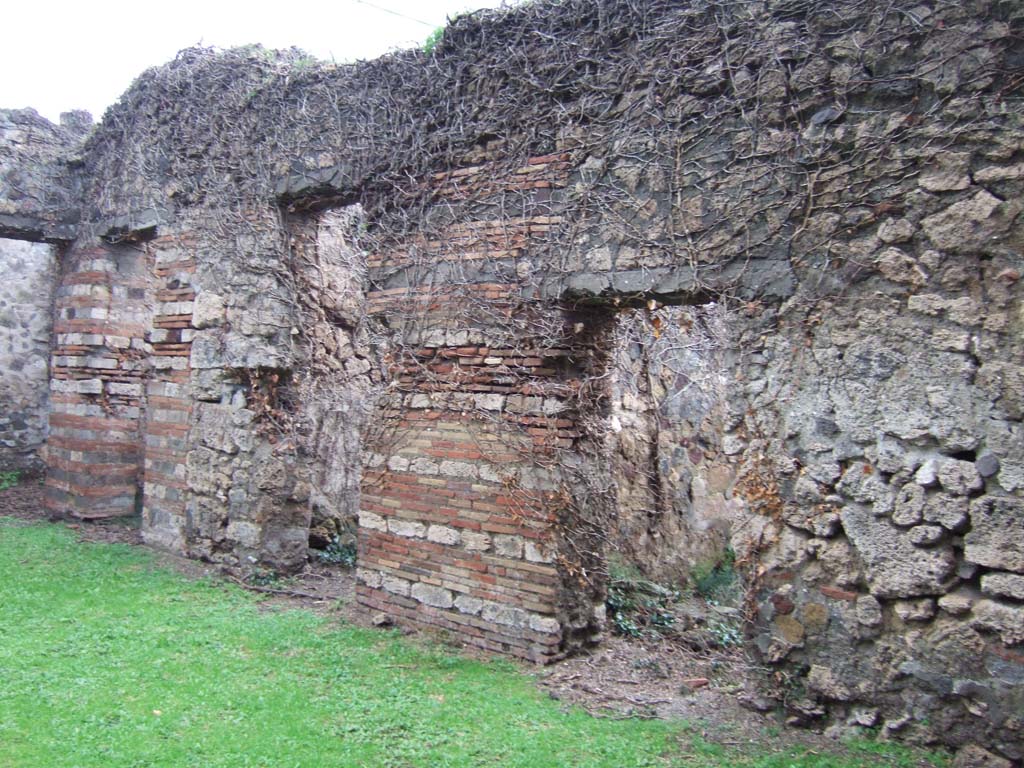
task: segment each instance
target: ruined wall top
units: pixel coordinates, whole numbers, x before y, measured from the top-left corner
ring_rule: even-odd
[[[146,71],[108,113],[78,155],[70,133],[22,113],[4,113],[4,126],[31,124],[32,145],[11,156],[12,140],[4,139],[4,186],[0,193],[5,216],[29,216],[30,222],[8,221],[7,233],[38,232],[37,237],[68,237],[78,209],[101,233],[148,228],[190,207],[243,208],[257,201],[333,196],[365,203],[372,218],[415,193],[416,179],[479,161],[500,144],[502,155],[515,161],[558,148],[575,150],[593,174],[614,173],[615,158],[665,150],[663,128],[707,127],[684,151],[695,161],[723,171],[736,162],[758,165],[783,196],[816,169],[827,167],[852,143],[855,123],[863,149],[865,130],[891,136],[921,130],[923,140],[941,143],[943,137],[927,135],[927,121],[969,99],[987,109],[1010,111],[1020,60],[1020,6],[1000,0],[967,2],[707,2],[534,2],[513,10],[472,14],[454,21],[434,52],[407,51],[351,66],[320,63],[295,50],[274,53],[255,46],[227,51],[186,49],[172,63]],[[867,125],[871,115],[896,110],[905,118],[899,126]],[[38,170],[27,191],[12,166]]]
[[[37,241],[55,241],[72,239],[76,230],[79,203],[75,175],[76,154],[92,119],[85,113],[66,113],[61,125],[54,125],[31,109],[0,109],[0,236]]]

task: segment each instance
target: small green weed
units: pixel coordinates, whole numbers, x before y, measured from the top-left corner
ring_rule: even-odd
[[[741,627],[734,623],[730,623],[726,621],[714,620],[709,623],[708,628],[714,638],[715,642],[719,647],[726,648],[735,647],[741,645],[743,641],[743,633]]]
[[[311,70],[317,67],[321,62],[313,56],[307,55],[303,55],[293,61],[291,65],[294,71],[299,72]]]
[[[726,604],[732,604],[736,602],[738,597],[739,582],[735,568],[735,553],[728,547],[717,561],[696,565],[691,572],[691,581],[694,592],[706,600]]]
[[[0,472],[0,490],[5,490],[13,487],[22,480],[22,474],[16,470],[9,472]]]
[[[429,54],[433,53],[443,40],[445,27],[439,26],[428,36],[423,45],[423,49],[424,53]]]
[[[679,592],[643,578],[634,566],[618,561],[612,561],[609,566],[610,576],[606,606],[611,620],[613,631],[623,636],[640,637],[645,631],[665,632],[675,625],[675,617],[671,610],[671,605],[679,600]]]
[[[277,585],[280,580],[280,575],[273,571],[257,569],[248,577],[247,582],[253,586],[262,587],[271,587]]]
[[[7,490],[18,485],[21,479],[21,472],[16,470],[14,471],[8,471],[0,472],[0,491]]]
[[[339,565],[349,568],[356,566],[357,556],[357,549],[355,543],[342,543],[339,536],[335,535],[325,549],[317,552],[316,556],[319,561],[326,564]]]

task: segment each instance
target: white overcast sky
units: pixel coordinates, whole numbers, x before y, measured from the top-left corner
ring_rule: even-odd
[[[342,62],[375,57],[394,49],[419,45],[450,16],[472,9],[500,7],[502,0],[326,0],[322,2],[183,0],[156,2],[112,0],[78,0],[74,2],[43,0],[10,0],[2,12],[4,33],[0,49],[0,108],[32,107],[55,122],[63,110],[88,109],[97,121],[144,69],[170,61],[180,49],[199,44],[224,48],[258,42],[271,49],[296,46],[320,58]]]

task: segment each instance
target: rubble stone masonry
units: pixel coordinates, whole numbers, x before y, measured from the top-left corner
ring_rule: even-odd
[[[701,557],[731,545],[746,582],[748,646],[771,672],[761,682],[794,723],[878,728],[887,735],[1024,760],[1024,229],[1024,14],[1004,0],[794,3],[567,1],[460,18],[437,48],[339,68],[263,51],[190,51],[142,76],[87,138],[24,111],[0,111],[0,235],[58,245],[51,346],[47,502],[54,511],[88,517],[141,513],[148,543],[241,569],[297,570],[306,562],[310,529],[358,531],[357,603],[405,624],[442,629],[477,647],[548,662],[600,638],[609,546],[665,578],[685,575]],[[32,344],[0,334],[5,376],[18,364],[42,377],[45,324],[45,255],[0,254],[16,278],[0,289],[1,322],[27,308]],[[24,453],[41,440],[42,389],[0,379],[17,393],[0,417],[0,438]]]
[[[39,452],[46,440],[49,388],[49,364],[53,293],[56,282],[54,246],[0,239],[0,273],[4,276],[0,286],[0,471],[39,471],[43,465]]]

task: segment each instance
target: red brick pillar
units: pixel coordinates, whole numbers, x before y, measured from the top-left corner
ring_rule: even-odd
[[[189,448],[189,434],[192,406],[189,359],[191,347],[195,264],[190,240],[186,237],[162,237],[152,243],[154,258],[152,268],[155,300],[153,319],[147,334],[151,352],[151,369],[146,388],[147,408],[144,430],[143,536],[147,543],[182,552],[186,551],[186,459]]]
[[[47,450],[46,506],[51,511],[88,519],[136,514],[141,458],[140,425],[146,364],[144,337],[151,311],[147,298],[148,273],[147,254],[142,245],[75,245],[64,256],[55,302],[54,347],[51,362],[51,396],[50,433]]]
[[[574,526],[577,479],[572,468],[586,463],[579,451],[586,438],[578,428],[580,365],[567,335],[564,345],[532,346],[528,338],[515,348],[480,346],[423,346],[395,365],[395,377],[404,393],[385,402],[366,440],[371,459],[364,469],[360,504],[357,602],[412,626],[445,630],[465,644],[541,662],[552,660],[595,638],[604,622],[600,572],[578,558],[582,549],[603,563],[603,544],[578,538],[587,536]],[[477,286],[487,300],[499,298],[497,286]],[[458,339],[465,332],[427,333],[434,338]]]

